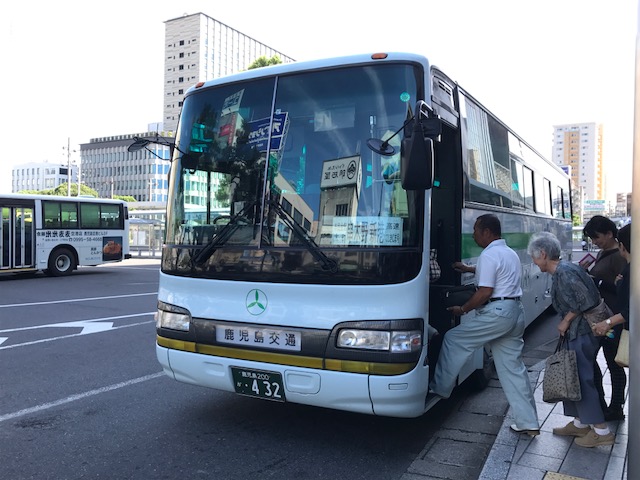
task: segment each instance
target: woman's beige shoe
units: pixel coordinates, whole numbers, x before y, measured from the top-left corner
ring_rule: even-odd
[[[592,430],[584,436],[575,439],[575,443],[580,446],[589,448],[598,446],[602,446],[613,445],[615,442],[615,435],[610,432],[608,434],[602,435],[597,434],[594,430]]]
[[[566,426],[553,429],[553,434],[563,436],[567,436],[582,437],[588,434],[592,429],[588,426],[583,428],[579,428],[575,426],[572,420]]]

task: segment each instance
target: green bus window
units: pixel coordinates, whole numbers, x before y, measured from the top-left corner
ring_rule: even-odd
[[[96,204],[86,204],[84,203],[80,205],[81,218],[80,216],[81,224],[82,228],[100,228],[100,206]]]
[[[123,229],[123,223],[121,220],[120,209],[119,205],[101,204],[100,225],[104,228],[119,229]]]
[[[61,228],[60,208],[60,204],[57,202],[43,202],[44,228]]]
[[[77,204],[73,203],[60,203],[61,223],[61,228],[78,228],[78,215]]]

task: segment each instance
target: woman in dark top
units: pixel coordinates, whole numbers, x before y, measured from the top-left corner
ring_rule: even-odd
[[[558,325],[559,334],[568,338],[568,349],[575,351],[582,397],[580,401],[563,401],[565,415],[575,417],[566,426],[552,429],[555,435],[576,437],[575,444],[585,447],[591,447],[614,444],[615,437],[606,423],[594,377],[594,367],[599,346],[599,339],[595,337],[588,322],[582,313],[598,305],[600,296],[596,285],[582,267],[569,261],[561,260],[561,248],[559,240],[550,232],[542,232],[533,236],[527,248],[533,262],[543,271],[552,275],[551,297],[553,306],[562,319]]]
[[[621,274],[627,264],[618,248],[618,230],[616,224],[607,217],[596,215],[589,220],[583,229],[583,233],[592,239],[593,243],[600,249],[595,262],[589,269],[589,273],[595,282],[602,297],[614,313],[618,312],[618,301],[615,282],[616,277]],[[617,365],[615,359],[620,337],[621,325],[607,335],[600,337],[600,342],[611,378],[611,401],[608,408],[605,399],[604,390],[602,386],[602,374],[596,361],[595,368],[596,385],[600,395],[600,400],[605,413],[605,419],[609,421],[624,419],[623,408],[624,396],[627,380],[624,368]]]
[[[624,328],[629,329],[630,280],[631,248],[631,224],[628,224],[621,228],[618,234],[619,246],[620,253],[627,262],[622,274],[618,276],[617,287],[618,309],[620,311],[608,319],[595,325],[594,332],[597,336],[606,332],[612,328]]]

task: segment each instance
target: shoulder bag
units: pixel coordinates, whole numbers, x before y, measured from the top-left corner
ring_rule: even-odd
[[[575,351],[567,349],[566,336],[560,336],[555,353],[546,359],[543,381],[543,401],[549,403],[555,403],[561,401],[581,401],[581,391],[578,372],[576,355]]]
[[[613,312],[611,310],[602,298],[601,298],[597,306],[589,310],[582,313],[585,318],[588,322],[592,329],[594,325],[603,321],[613,316]]]
[[[617,353],[614,360],[619,366],[624,367],[629,367],[629,331],[626,329],[621,330],[621,331]]]

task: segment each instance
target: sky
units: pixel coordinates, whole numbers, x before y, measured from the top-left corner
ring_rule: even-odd
[[[381,51],[405,51],[423,54],[547,158],[551,158],[553,125],[592,122],[604,125],[604,158],[610,202],[615,200],[615,193],[631,191],[632,170],[636,39],[638,3],[628,0],[518,0],[407,0],[403,2],[326,0],[312,3],[293,0],[225,2],[209,0],[112,0],[105,2],[35,0],[28,2],[9,1],[0,6],[0,44],[3,48],[2,111],[0,118],[4,142],[0,164],[0,193],[11,192],[11,167],[30,162],[67,163],[69,141],[72,160],[79,160],[79,145],[93,138],[144,132],[150,123],[162,121],[164,53],[164,21],[199,11],[297,60],[303,60]]]

